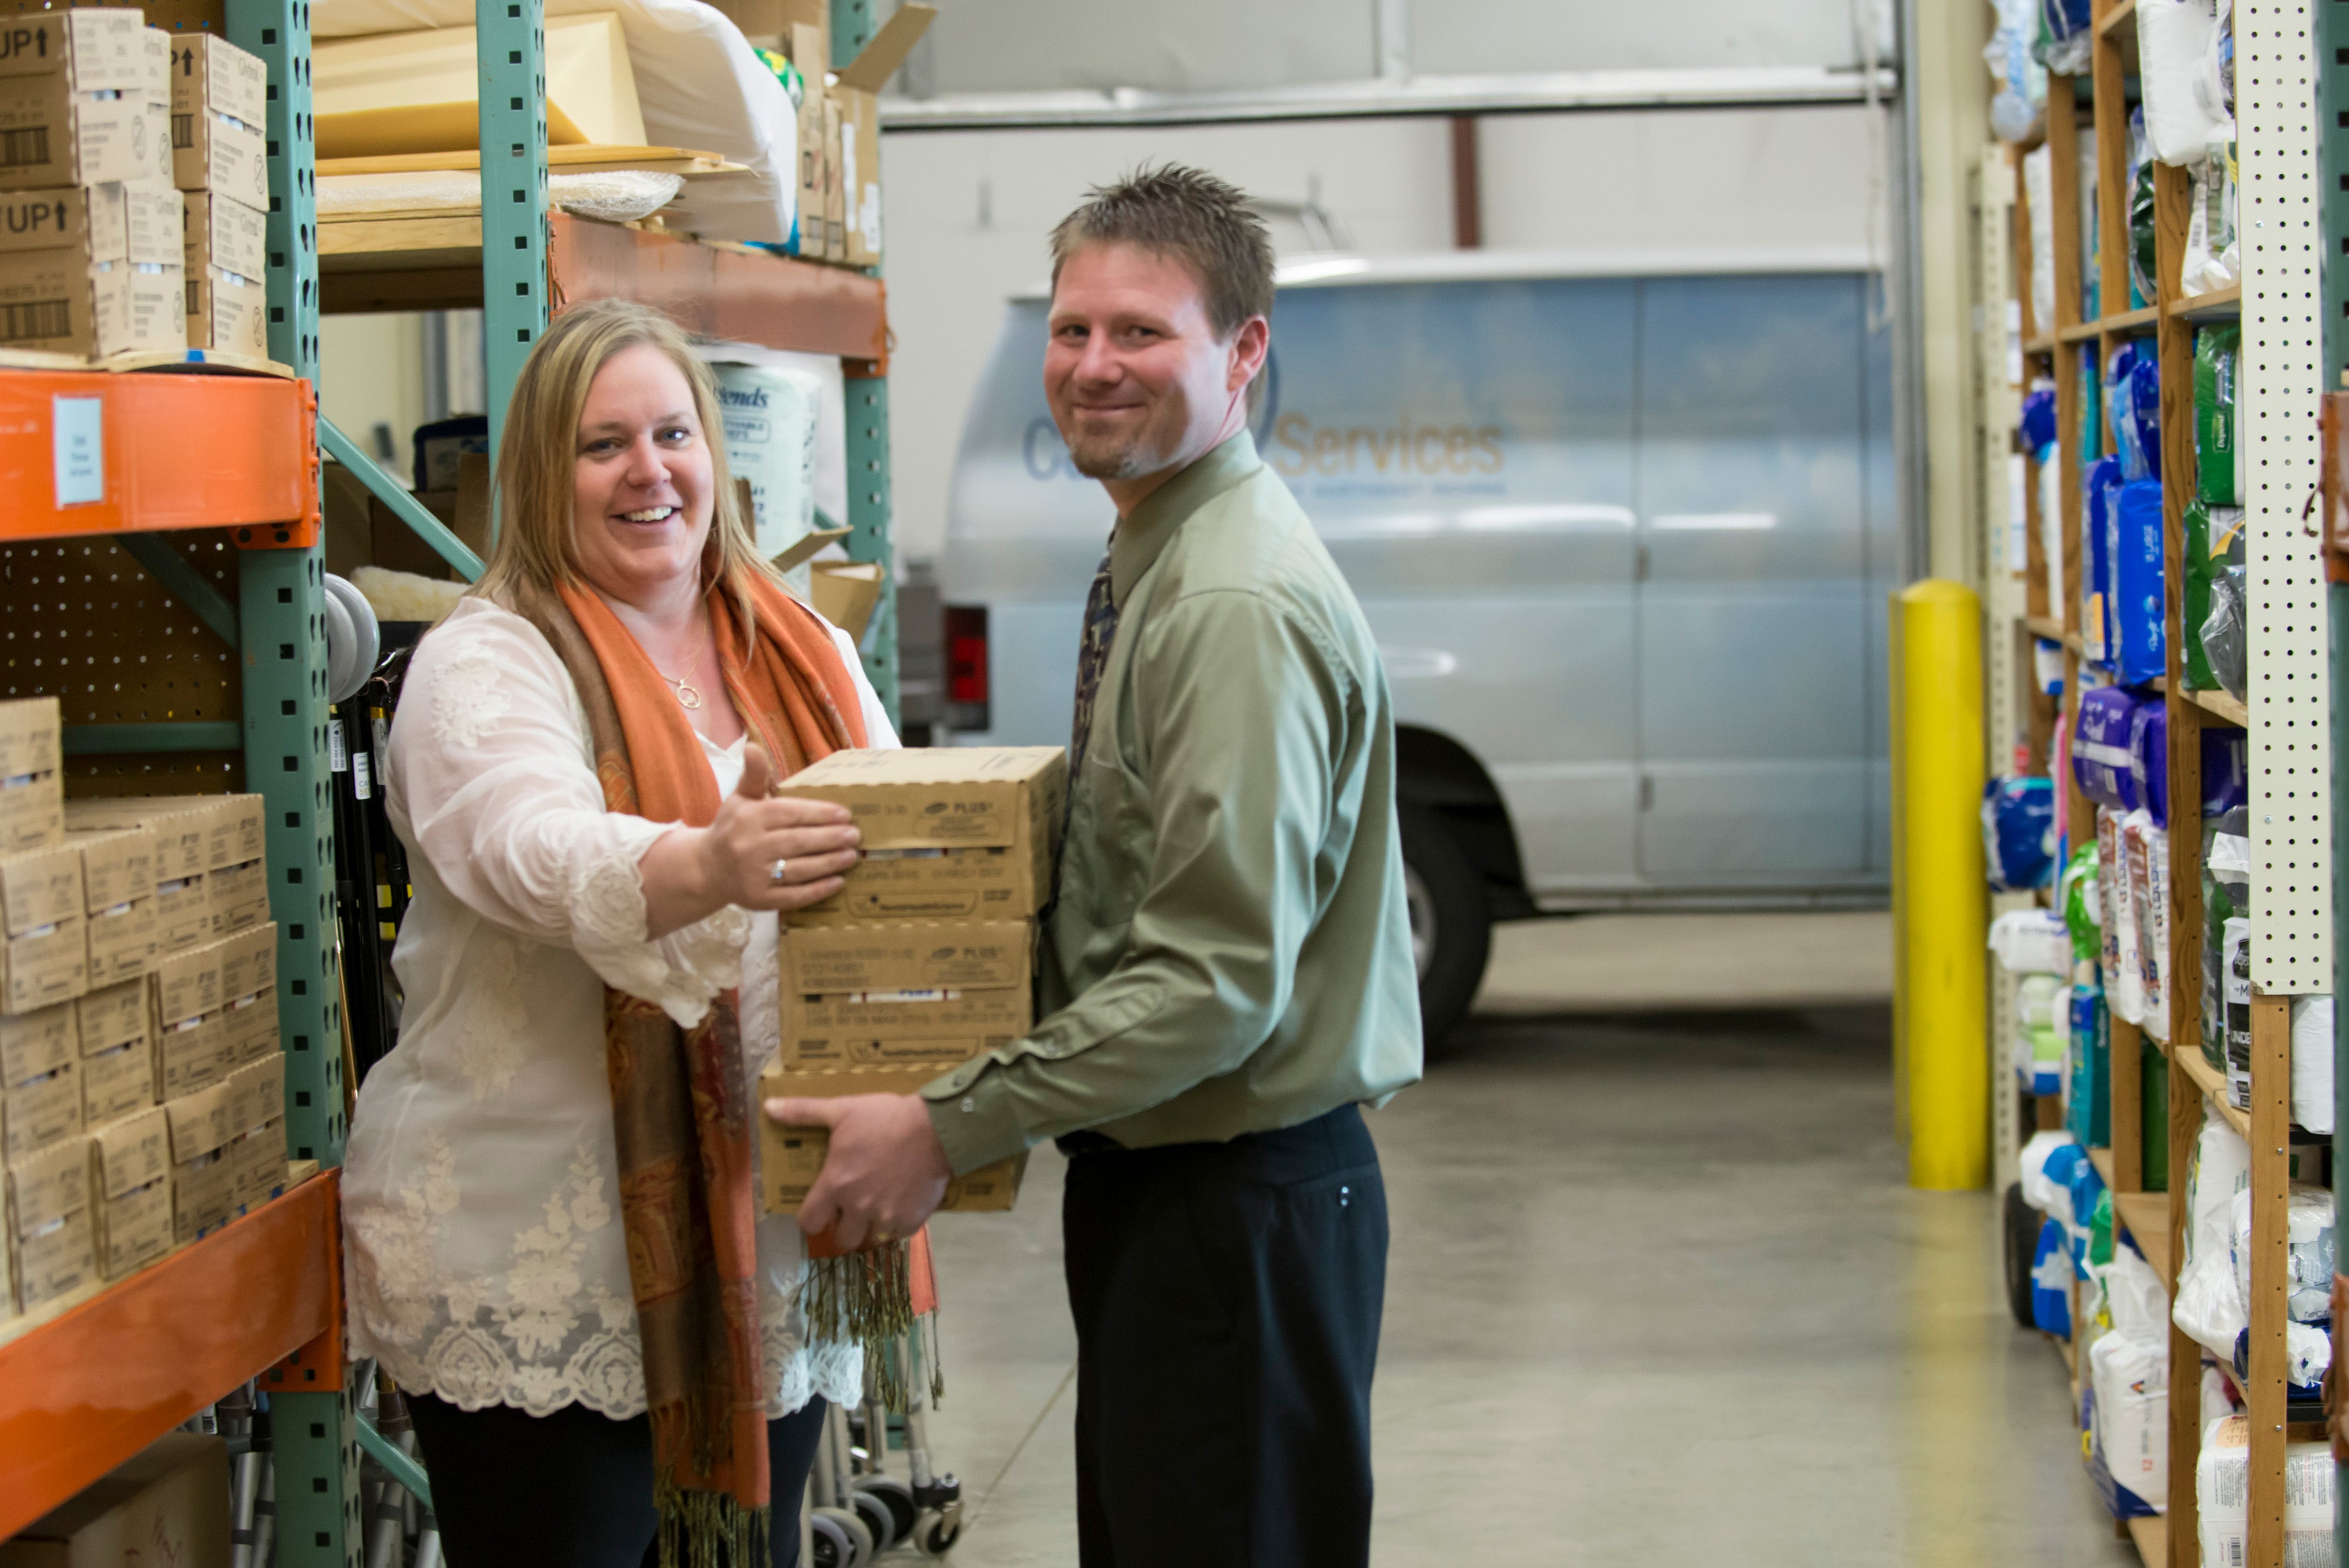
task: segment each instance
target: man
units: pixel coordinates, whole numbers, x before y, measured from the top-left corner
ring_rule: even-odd
[[[1119,515],[1082,628],[1066,845],[1041,966],[1045,1021],[1027,1037],[907,1096],[770,1102],[781,1120],[831,1127],[830,1158],[799,1217],[811,1233],[837,1222],[842,1241],[906,1233],[934,1208],[947,1179],[1054,1137],[1070,1157],[1064,1208],[1065,1272],[1079,1336],[1079,1529],[1086,1568],[1281,1568],[1366,1562],[1371,1489],[1367,1413],[1384,1285],[1388,1220],[1376,1153],[1359,1114],[1419,1076],[1422,1047],[1393,796],[1393,739],[1387,684],[1359,606],[1280,479],[1260,462],[1246,428],[1252,387],[1267,358],[1274,267],[1266,232],[1236,189],[1201,171],[1168,166],[1097,192],[1057,228],[1045,390],[1075,466],[1102,483]]]

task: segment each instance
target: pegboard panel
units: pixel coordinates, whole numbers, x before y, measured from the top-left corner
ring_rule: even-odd
[[[2239,232],[2243,252],[2241,414],[2247,501],[2253,928],[2252,980],[2266,993],[2293,994],[2330,991],[2332,974],[2327,623],[2318,541],[2302,517],[2318,474],[2317,400],[2321,382],[2320,219],[2313,92],[2311,0],[2243,0],[2238,8]]]
[[[0,545],[0,695],[56,695],[67,726],[150,722],[243,721],[236,653],[116,543],[98,537]],[[243,752],[221,752],[67,757],[67,792],[72,795],[207,793],[243,788]],[[225,530],[156,535],[233,605],[238,595],[239,556]]]

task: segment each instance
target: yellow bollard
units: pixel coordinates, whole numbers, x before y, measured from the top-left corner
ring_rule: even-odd
[[[1988,900],[1980,806],[1985,784],[1981,610],[1977,595],[1956,582],[1926,579],[1892,596],[1890,640],[1896,1073],[1899,1118],[1908,1147],[1911,1186],[1943,1190],[1983,1188],[1990,1179],[1990,1145],[1986,941]]]

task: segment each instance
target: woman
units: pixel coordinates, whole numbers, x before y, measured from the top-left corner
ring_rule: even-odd
[[[400,1044],[369,1075],[353,1123],[344,1183],[351,1339],[408,1393],[453,1568],[635,1568],[639,1562],[791,1565],[799,1554],[796,1512],[827,1401],[861,1397],[860,1351],[803,1342],[791,1295],[804,1263],[795,1222],[757,1213],[750,1083],[777,1040],[776,914],[829,897],[858,854],[844,810],[765,796],[771,781],[840,747],[897,744],[848,639],[794,600],[755,551],[725,467],[712,385],[673,324],[643,306],[601,302],[566,312],[539,341],[517,380],[498,461],[502,533],[485,576],[418,649],[388,742],[388,813],[410,856],[415,896],[392,959],[405,992]]]

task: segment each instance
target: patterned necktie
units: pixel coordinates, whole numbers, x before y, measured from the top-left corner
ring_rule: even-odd
[[[1105,554],[1089,590],[1081,636],[1071,752],[1070,780],[1071,796],[1086,753],[1099,684],[1116,629],[1119,611],[1113,595],[1111,555]]]

